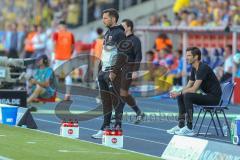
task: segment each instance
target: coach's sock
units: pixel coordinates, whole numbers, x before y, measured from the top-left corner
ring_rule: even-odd
[[[188,129],[192,130],[193,127],[192,122],[187,122],[187,125]]]
[[[178,128],[183,128],[185,125],[185,121],[180,120],[178,126],[180,127]]]

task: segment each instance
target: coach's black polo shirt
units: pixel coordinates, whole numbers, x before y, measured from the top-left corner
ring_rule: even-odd
[[[198,70],[196,70],[193,66],[191,72],[190,80],[194,81],[197,80],[202,80],[202,82],[199,89],[201,89],[204,93],[213,95],[219,97],[221,97],[222,93],[220,83],[217,78],[213,71],[208,65],[201,62],[200,62]]]

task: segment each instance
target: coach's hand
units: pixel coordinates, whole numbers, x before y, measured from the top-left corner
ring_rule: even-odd
[[[117,75],[113,72],[110,72],[109,77],[110,80],[113,81],[114,81],[114,80],[116,76]]]
[[[170,98],[175,98],[179,96],[180,94],[181,96],[181,92],[170,92]]]

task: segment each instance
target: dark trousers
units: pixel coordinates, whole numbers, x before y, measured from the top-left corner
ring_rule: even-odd
[[[192,129],[193,113],[193,104],[199,105],[210,106],[218,105],[220,100],[220,97],[214,96],[209,94],[205,95],[194,93],[188,93],[178,96],[177,100],[179,109],[179,118],[178,116],[179,123],[179,127],[181,128],[185,126],[185,115],[186,117],[188,129]]]
[[[121,124],[123,112],[123,108],[124,104],[121,100],[120,95],[120,90],[121,74],[119,73],[117,73],[117,75],[115,79],[111,82],[109,78],[109,72],[106,72],[100,71],[98,77],[99,86],[101,99],[102,100],[103,110],[104,120],[101,130],[104,130],[105,128],[110,126],[110,124],[112,113],[113,107],[115,110],[116,124],[114,125],[119,125],[121,128]]]

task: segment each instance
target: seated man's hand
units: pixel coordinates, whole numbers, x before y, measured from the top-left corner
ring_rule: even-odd
[[[170,98],[174,98],[178,97],[181,93],[182,92],[170,92]]]

